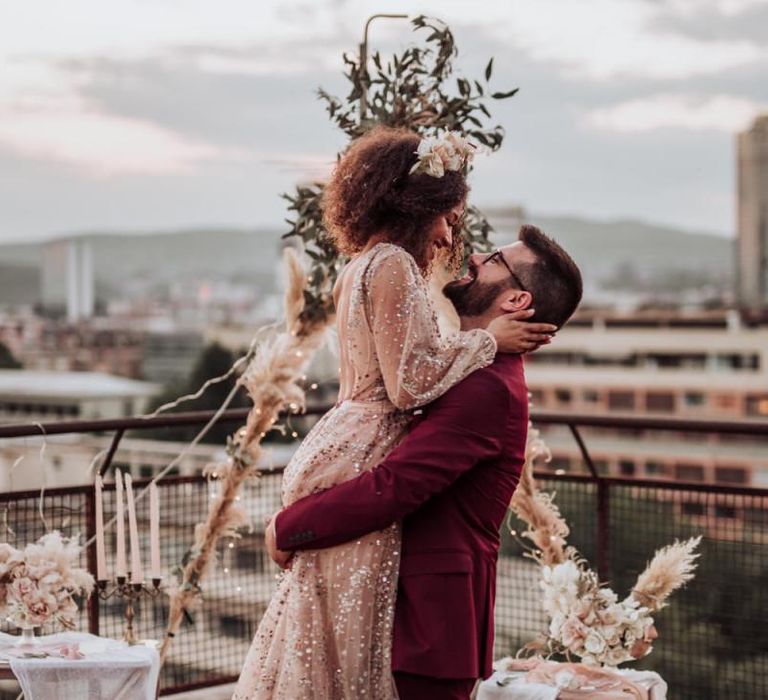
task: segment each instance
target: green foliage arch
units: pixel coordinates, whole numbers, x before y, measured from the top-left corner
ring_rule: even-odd
[[[378,124],[408,128],[420,133],[455,131],[493,152],[500,148],[504,138],[504,128],[497,124],[490,126],[491,114],[488,105],[490,101],[511,98],[518,90],[494,91],[490,88],[494,59],[489,60],[483,75],[477,80],[455,75],[454,64],[458,51],[452,31],[443,21],[418,15],[411,20],[412,29],[423,41],[385,59],[378,51],[371,56],[372,72],[355,57],[344,53],[345,77],[350,84],[350,92],[342,100],[321,89],[317,90],[332,122],[352,140]],[[327,318],[333,311],[331,290],[345,259],[339,255],[322,224],[322,203],[323,183],[316,182],[298,186],[294,192],[282,195],[288,202],[290,230],[284,235],[285,239],[299,239],[311,261],[308,284],[305,290],[306,314],[315,319]],[[463,232],[466,253],[489,250],[489,238],[492,228],[486,218],[475,206],[467,209]],[[366,94],[366,114],[361,115],[360,98]]]

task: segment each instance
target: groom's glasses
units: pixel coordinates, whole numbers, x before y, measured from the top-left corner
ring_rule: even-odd
[[[500,262],[505,266],[508,271],[510,276],[518,288],[523,291],[528,291],[523,284],[520,279],[515,273],[499,249],[498,249],[491,253],[484,259],[482,264],[496,264]]]

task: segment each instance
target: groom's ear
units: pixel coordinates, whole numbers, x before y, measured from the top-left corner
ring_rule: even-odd
[[[504,295],[504,296],[500,306],[503,311],[508,313],[511,312],[524,310],[531,307],[533,300],[530,292],[522,290],[511,290]]]

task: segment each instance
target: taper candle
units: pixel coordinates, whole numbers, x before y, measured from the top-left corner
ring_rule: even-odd
[[[160,552],[159,531],[159,496],[156,482],[152,481],[149,488],[150,502],[150,557],[151,579],[162,579]]]
[[[97,473],[95,483],[95,508],[96,530],[96,550],[97,580],[102,581],[107,580],[106,565],[106,555],[104,529],[103,508],[103,481],[100,475]]]
[[[124,492],[122,473],[117,469],[115,474],[116,492],[116,516],[117,520],[116,527],[116,575],[118,578],[127,576],[125,536]]]
[[[129,472],[125,476],[126,498],[128,514],[131,554],[131,583],[142,583],[144,578],[142,565],[137,523],[135,502],[132,485],[132,478]]]

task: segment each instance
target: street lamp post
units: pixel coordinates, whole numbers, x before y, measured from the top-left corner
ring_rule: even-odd
[[[367,61],[368,35],[369,27],[373,20],[380,18],[408,18],[407,14],[395,14],[379,13],[371,16],[367,19],[364,28],[363,40],[360,45],[359,58],[359,65],[361,88],[360,105],[359,109],[360,113],[360,122],[362,123],[366,116],[367,108],[367,96],[368,84]]]

